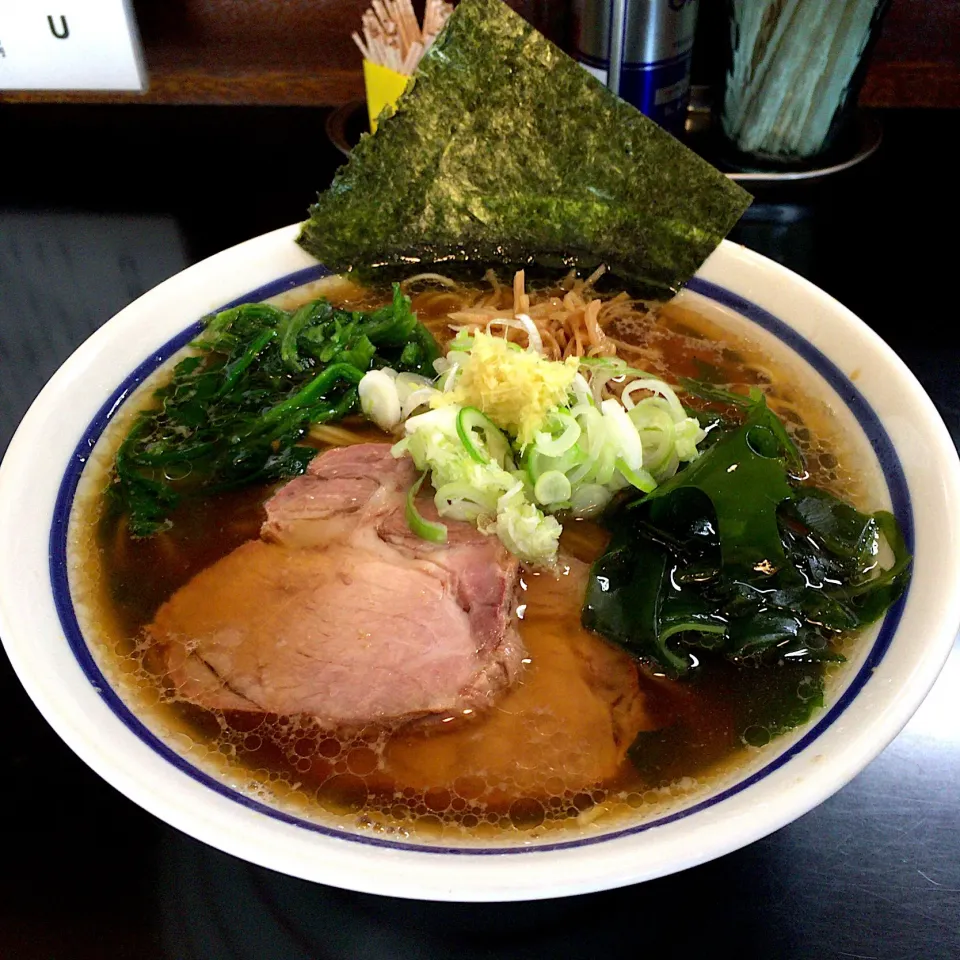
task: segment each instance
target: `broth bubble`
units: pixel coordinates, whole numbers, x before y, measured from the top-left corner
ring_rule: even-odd
[[[741,739],[746,745],[759,748],[764,746],[770,742],[771,738],[771,733],[767,727],[760,725],[751,725],[746,728],[743,733]]]

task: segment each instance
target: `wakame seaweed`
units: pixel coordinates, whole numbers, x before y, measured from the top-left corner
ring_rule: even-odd
[[[487,264],[595,267],[603,263],[641,296],[666,300],[685,283],[736,222],[751,201],[748,194],[626,102],[622,101],[499,0],[462,0],[421,64],[392,116],[380,120],[376,134],[362,138],[328,190],[318,197],[298,241],[331,269],[448,270],[465,261]]]
[[[911,558],[894,517],[884,510],[867,516],[825,490],[799,482],[802,461],[786,431],[757,390],[747,397],[688,381],[687,387],[707,400],[741,408],[746,417],[738,424],[728,425],[702,456],[649,494],[622,505],[613,521],[614,536],[605,554],[592,567],[582,613],[583,623],[639,658],[653,662],[672,676],[687,674],[697,663],[695,649],[735,661],[816,662],[844,659],[832,646],[837,637],[875,621],[901,595],[908,581]],[[894,557],[886,570],[878,564],[883,540]]]
[[[115,508],[127,516],[129,533],[140,538],[170,528],[171,515],[182,496],[268,482],[301,474],[317,450],[299,442],[312,424],[338,420],[358,409],[357,385],[367,369],[382,366],[434,376],[432,362],[440,354],[432,335],[418,322],[408,299],[395,284],[391,303],[370,312],[341,310],[320,298],[290,312],[262,303],[243,304],[206,319],[204,332],[190,345],[195,352],[175,365],[170,381],[154,393],[155,405],[139,413],[117,453],[109,494]]]

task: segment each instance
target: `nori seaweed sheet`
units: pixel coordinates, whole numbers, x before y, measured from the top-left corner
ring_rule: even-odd
[[[350,160],[311,208],[298,242],[329,267],[341,272],[357,268],[371,274],[454,266],[457,261],[494,265],[594,268],[602,263],[643,297],[667,299],[685,283],[736,222],[751,201],[748,194],[627,103],[619,99],[500,0],[463,0],[422,62],[392,116],[380,121],[376,135],[362,137]]]

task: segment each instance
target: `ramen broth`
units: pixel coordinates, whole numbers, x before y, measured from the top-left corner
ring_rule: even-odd
[[[169,531],[149,539],[130,539],[123,522],[104,508],[101,494],[112,454],[129,421],[114,424],[100,444],[107,452],[90,463],[94,475],[75,505],[72,522],[73,588],[85,633],[105,673],[135,710],[189,759],[250,794],[303,815],[391,836],[449,841],[531,839],[561,830],[585,830],[645,817],[710,786],[748,762],[768,739],[779,702],[815,689],[821,665],[790,663],[744,667],[708,655],[690,679],[672,680],[649,667],[639,669],[643,715],[603,720],[583,683],[584,662],[613,662],[624,671],[637,669],[627,656],[579,624],[584,581],[563,557],[590,562],[603,552],[608,535],[591,521],[568,522],[564,531],[559,575],[524,567],[518,601],[519,631],[528,652],[523,676],[485,715],[443,717],[391,731],[372,726],[337,733],[322,729],[311,718],[204,709],[179,700],[165,687],[142,644],[142,631],[165,601],[190,578],[259,533],[264,502],[277,487],[259,487],[182,501]],[[625,360],[674,382],[682,375],[716,383],[760,385],[804,453],[811,480],[856,503],[866,496],[824,406],[803,396],[775,359],[685,306],[670,304],[648,314],[639,311],[611,331]],[[446,339],[446,314],[456,306],[456,296],[431,288],[411,296],[420,319]],[[356,308],[376,301],[353,286],[326,283],[279,299],[285,309],[321,294]],[[384,433],[353,417],[316,437],[318,451],[343,442],[384,441]],[[623,730],[641,730],[629,754]],[[95,540],[78,533],[95,528]]]

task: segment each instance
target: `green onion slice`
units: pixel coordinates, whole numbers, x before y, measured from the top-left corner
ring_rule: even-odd
[[[504,467],[510,454],[510,445],[505,435],[489,418],[476,408],[468,406],[461,409],[457,416],[456,427],[458,435],[471,459],[482,464],[487,464],[493,459],[499,466]],[[475,432],[482,433],[483,447],[479,446],[476,442]]]
[[[565,474],[557,470],[551,470],[543,473],[536,482],[534,492],[537,501],[542,504],[551,504],[569,501],[572,489],[570,481]]]
[[[538,432],[535,436],[535,447],[540,453],[550,457],[559,457],[572,448],[581,435],[582,429],[576,419],[567,411],[557,410],[553,415],[553,425],[562,428],[557,436],[547,431]]]
[[[406,498],[406,506],[405,515],[409,527],[414,534],[422,539],[436,543],[445,543],[447,539],[447,528],[445,524],[426,520],[420,513],[415,504],[415,500],[424,481],[428,475],[428,471],[424,471],[419,478],[409,489]]]
[[[631,469],[621,458],[616,459],[616,468],[630,484],[642,492],[649,493],[653,491],[657,486],[657,482],[649,472],[642,468],[635,470]]]

